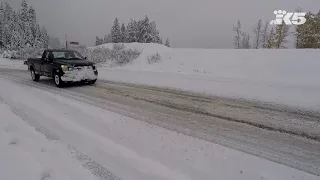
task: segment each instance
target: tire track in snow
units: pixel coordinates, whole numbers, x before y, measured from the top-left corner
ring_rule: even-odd
[[[0,93],[0,103],[4,103],[8,106],[9,106],[13,113],[19,117],[27,124],[32,127],[38,132],[46,137],[49,141],[58,142],[63,144],[67,144],[67,147],[71,155],[79,161],[84,168],[88,170],[94,175],[102,180],[119,180],[121,179],[108,170],[103,166],[95,161],[87,155],[79,151],[78,151],[76,147],[63,141],[60,137],[43,126],[35,120],[29,117],[29,116],[13,105],[7,102],[2,98]]]

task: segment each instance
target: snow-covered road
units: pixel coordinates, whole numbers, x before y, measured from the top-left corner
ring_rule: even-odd
[[[300,126],[296,125],[286,129],[287,133],[279,132],[274,129],[264,129],[265,126],[286,126],[286,122],[274,125],[271,115],[267,113],[271,120],[259,128],[252,123],[230,122],[220,121],[207,118],[204,114],[196,115],[197,112],[179,110],[175,109],[174,105],[163,107],[161,102],[180,99],[174,96],[168,98],[165,92],[152,93],[138,88],[132,89],[133,95],[128,95],[129,87],[99,84],[95,87],[79,87],[63,89],[56,89],[48,80],[44,79],[38,83],[31,82],[26,72],[13,71],[9,73],[5,72],[0,74],[0,179],[28,180],[41,179],[115,179],[160,180],[164,179],[181,180],[195,179],[249,180],[265,179],[270,180],[319,180],[319,176],[314,175],[258,157],[263,157],[318,174],[320,157],[319,150],[318,132],[319,124],[313,121],[312,116],[307,117],[311,120]],[[202,133],[197,126],[202,127],[210,125],[215,141],[257,155],[255,156],[203,140],[188,136],[153,125],[157,124],[163,126],[162,122],[172,127],[170,129],[185,133],[193,131]],[[311,132],[305,136],[315,137],[314,140],[309,140],[301,134],[293,135],[291,131]],[[237,113],[242,116],[255,110],[251,109]],[[298,113],[293,124],[301,123]],[[223,111],[217,107],[217,113],[222,113],[218,117],[223,118]],[[187,129],[185,122],[196,125]],[[235,109],[230,108],[230,117]],[[264,110],[260,110],[262,119]],[[207,121],[204,126],[201,121]],[[263,136],[265,142],[260,142]],[[117,92],[112,96],[111,91]]]

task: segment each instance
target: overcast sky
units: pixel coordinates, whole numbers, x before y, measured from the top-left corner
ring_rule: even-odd
[[[320,7],[320,0],[26,0],[30,4],[36,9],[38,20],[41,24],[46,26],[49,32],[64,40],[64,34],[67,33],[69,37],[89,46],[93,45],[95,40],[95,36],[104,36],[110,29],[113,23],[114,18],[118,17],[121,22],[127,23],[130,18],[141,19],[147,14],[150,20],[155,20],[162,37],[169,38],[173,47],[194,48],[233,48],[232,41],[234,34],[231,26],[241,19],[243,30],[252,33],[252,27],[260,17],[266,22],[274,19],[273,10],[280,9],[290,12],[299,7],[306,11],[318,12]],[[7,0],[12,4],[14,8],[19,8],[21,0]]]

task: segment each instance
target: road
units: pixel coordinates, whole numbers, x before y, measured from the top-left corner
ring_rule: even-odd
[[[69,86],[63,89],[56,88],[51,79],[43,78],[38,82],[31,82],[28,71],[16,70],[0,69],[0,76],[6,79],[27,87],[35,87],[39,89],[88,104],[135,119],[173,131],[220,145],[281,164],[315,175],[320,176],[320,112],[316,112],[304,109],[296,109],[282,105],[277,105],[260,102],[254,102],[241,99],[230,99],[203,95],[169,89],[164,89],[153,87],[120,83],[100,80],[94,86],[81,85]]]

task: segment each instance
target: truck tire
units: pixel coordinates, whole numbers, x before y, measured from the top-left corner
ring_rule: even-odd
[[[40,80],[40,75],[35,73],[33,66],[32,68],[31,66],[30,71],[31,77],[33,81],[37,81],[36,82]]]
[[[54,73],[54,77],[53,75],[55,85],[60,88],[64,86],[64,81],[61,80],[61,76],[57,73]]]
[[[89,83],[90,85],[95,84],[97,80],[92,80],[94,81],[89,81]]]

